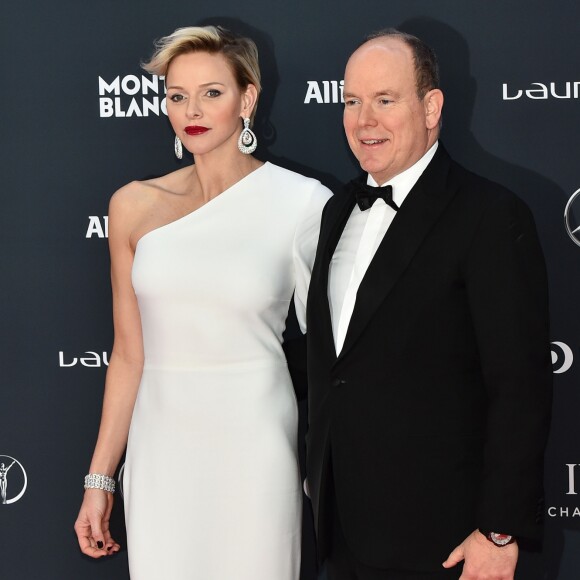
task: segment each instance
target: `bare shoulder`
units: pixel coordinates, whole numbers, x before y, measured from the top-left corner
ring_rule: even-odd
[[[121,244],[119,247],[123,247],[128,244],[132,233],[140,218],[146,210],[147,202],[147,189],[142,182],[134,181],[125,185],[116,191],[112,196],[109,203],[108,217],[109,225],[109,242],[111,250]]]
[[[134,181],[125,185],[116,191],[111,197],[109,207],[109,216],[114,215],[121,215],[132,210],[134,205],[142,202],[144,190],[143,182],[138,181]]]
[[[191,171],[191,167],[185,167],[159,177],[141,181],[132,181],[115,192],[111,198],[109,206],[109,232],[110,236],[128,240],[134,250],[138,241],[145,233],[173,219],[172,208],[178,198],[183,198],[183,194],[186,190],[186,174]]]
[[[112,196],[110,200],[110,212],[121,214],[128,212],[134,213],[136,207],[150,202],[152,197],[154,197],[154,192],[152,188],[148,186],[146,181],[134,181],[125,185],[116,191]]]
[[[137,221],[142,213],[147,213],[157,204],[163,202],[164,194],[176,192],[182,179],[183,168],[178,170],[162,176],[140,181],[133,181],[125,185],[116,191],[111,197],[109,209],[109,216],[120,218],[131,218]]]

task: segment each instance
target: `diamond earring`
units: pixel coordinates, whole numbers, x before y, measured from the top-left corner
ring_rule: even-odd
[[[177,159],[182,159],[183,155],[183,151],[182,144],[181,140],[176,135],[175,139],[174,146],[175,157],[176,155]]]
[[[238,149],[244,154],[250,154],[254,152],[257,146],[257,139],[255,135],[249,127],[250,122],[250,118],[243,118],[244,127],[239,137],[238,142]]]

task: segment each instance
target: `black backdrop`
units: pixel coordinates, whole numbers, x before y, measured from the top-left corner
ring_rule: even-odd
[[[127,579],[126,552],[105,561],[93,562],[79,554],[72,529],[98,425],[104,375],[112,341],[106,231],[107,202],[112,192],[128,181],[166,173],[180,165],[173,155],[172,132],[162,109],[163,85],[140,71],[139,62],[151,55],[152,40],[185,25],[219,23],[253,37],[260,47],[264,89],[255,129],[260,141],[257,156],[318,178],[331,188],[358,173],[341,130],[340,85],[346,60],[356,43],[369,32],[392,24],[424,38],[439,52],[445,96],[443,142],[457,161],[514,189],[533,208],[550,274],[555,398],[553,427],[547,456],[546,537],[543,553],[521,555],[519,579],[576,580],[580,574],[580,429],[578,425],[580,247],[580,193],[577,137],[580,132],[579,3],[569,0],[550,3],[538,0],[480,1],[385,0],[288,2],[278,0],[190,2],[141,0],[45,1],[5,0],[0,17],[0,49],[4,71],[0,95],[2,183],[0,221],[1,331],[0,462],[10,467],[5,505],[0,499],[0,570],[5,580]],[[312,531],[306,522],[303,580],[313,580]],[[118,500],[114,515],[115,535],[123,540],[122,505]],[[151,463],[163,470],[162,456]]]

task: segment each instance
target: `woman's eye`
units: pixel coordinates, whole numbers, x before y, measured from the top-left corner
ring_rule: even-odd
[[[206,94],[209,97],[214,98],[219,96],[222,94],[221,91],[220,91],[216,89],[209,89]]]
[[[169,97],[172,102],[177,103],[183,101],[184,97],[183,95],[179,94],[174,94]]]

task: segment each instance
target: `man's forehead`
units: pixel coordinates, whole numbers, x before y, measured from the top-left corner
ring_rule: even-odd
[[[360,46],[350,57],[349,63],[364,60],[374,60],[383,58],[390,59],[398,59],[407,60],[412,59],[412,52],[410,47],[402,40],[395,37],[386,36],[373,39]]]
[[[414,65],[412,52],[408,46],[399,39],[389,38],[382,38],[380,39],[374,39],[364,44],[352,54],[346,66],[345,75],[352,74],[356,74],[370,69],[378,74],[394,68],[401,70],[407,69],[409,73],[414,74]]]
[[[397,85],[415,82],[415,76],[414,63],[411,51],[407,45],[399,39],[385,37],[367,42],[354,52],[347,64],[345,72],[345,86],[361,82],[374,85],[377,83],[383,85],[382,90],[393,83]]]

